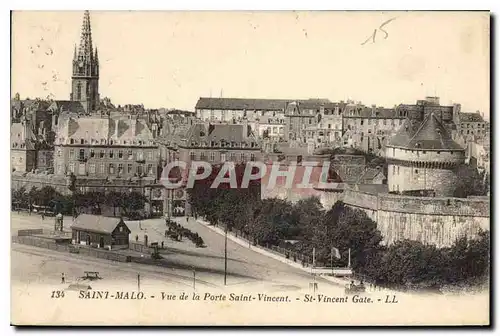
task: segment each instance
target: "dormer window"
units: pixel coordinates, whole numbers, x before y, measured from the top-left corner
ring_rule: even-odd
[[[72,137],[70,140],[70,144],[74,144],[74,140]]]
[[[210,144],[211,147],[215,147],[215,141],[211,141]]]

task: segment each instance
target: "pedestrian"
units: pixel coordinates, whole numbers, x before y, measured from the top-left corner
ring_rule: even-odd
[[[136,233],[135,240],[137,243],[139,238],[137,234]]]
[[[164,241],[162,241],[161,244],[161,248],[164,249]]]
[[[65,275],[63,272],[61,275],[61,283],[63,283],[64,285],[65,281]]]
[[[45,215],[43,211],[41,214],[42,221],[43,220],[45,219]]]

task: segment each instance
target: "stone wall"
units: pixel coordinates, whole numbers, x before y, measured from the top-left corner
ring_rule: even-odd
[[[490,199],[478,198],[461,199],[457,198],[437,198],[404,196],[385,194],[374,195],[352,190],[346,190],[343,196],[343,201],[349,206],[365,211],[376,223],[383,236],[383,242],[388,245],[403,239],[417,240],[429,244],[433,244],[439,247],[450,246],[459,238],[463,236],[474,237],[480,229],[489,231],[490,225]]]
[[[399,192],[415,190],[434,190],[437,196],[451,196],[454,194],[457,184],[459,178],[454,170],[451,169],[441,168],[412,167],[403,165],[396,165],[390,164],[388,167],[388,183],[389,191],[397,191]]]
[[[40,189],[46,186],[51,186],[55,189],[62,194],[70,194],[71,192],[68,188],[67,179],[63,176],[58,176],[50,174],[41,174],[27,173],[23,174],[11,173],[11,188],[15,189],[19,189],[23,187],[28,191],[33,187]]]

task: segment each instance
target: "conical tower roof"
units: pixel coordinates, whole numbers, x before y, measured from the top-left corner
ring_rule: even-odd
[[[452,139],[450,134],[437,117],[432,112],[426,116],[424,120],[420,123],[411,119],[407,119],[396,134],[388,142],[387,146],[393,147],[397,147],[414,150],[423,150],[427,149],[432,150],[464,150],[461,146]]]

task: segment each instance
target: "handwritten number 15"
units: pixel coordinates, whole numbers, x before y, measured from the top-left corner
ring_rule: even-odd
[[[374,44],[376,40],[377,30],[379,30],[383,32],[385,34],[384,39],[387,39],[389,34],[388,33],[385,29],[384,31],[384,26],[385,26],[396,19],[397,18],[391,18],[380,25],[378,29],[374,29],[374,31],[372,35],[365,41],[360,45],[366,45],[364,44],[368,43],[371,39]]]

